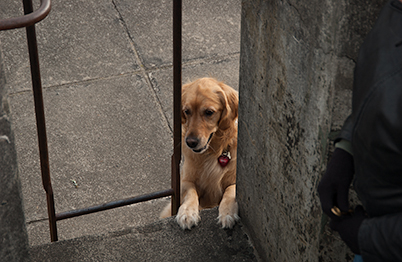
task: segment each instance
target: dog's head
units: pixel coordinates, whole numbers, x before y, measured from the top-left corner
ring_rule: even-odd
[[[234,122],[237,118],[238,114],[238,93],[230,87],[212,78],[202,78],[190,83],[186,84],[182,87],[182,119],[184,138],[186,144],[194,153],[204,153],[208,148],[211,140],[218,129],[223,131],[234,126]]]

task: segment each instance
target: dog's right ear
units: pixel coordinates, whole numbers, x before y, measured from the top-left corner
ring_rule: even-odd
[[[186,123],[187,119],[187,118],[184,112],[184,106],[186,98],[186,90],[190,85],[190,83],[188,83],[182,86],[181,105],[181,123],[184,124]]]

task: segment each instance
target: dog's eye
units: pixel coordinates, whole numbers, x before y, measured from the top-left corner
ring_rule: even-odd
[[[185,115],[190,115],[191,113],[190,109],[186,109],[183,111]]]
[[[214,113],[214,111],[208,109],[205,111],[205,115],[208,116],[212,116]]]

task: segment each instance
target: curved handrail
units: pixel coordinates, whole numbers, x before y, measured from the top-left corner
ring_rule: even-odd
[[[44,19],[49,13],[51,9],[51,1],[49,0],[41,0],[41,4],[39,8],[34,12],[31,13],[23,16],[3,19],[0,20],[0,31],[2,30],[6,30],[20,28],[30,26]]]

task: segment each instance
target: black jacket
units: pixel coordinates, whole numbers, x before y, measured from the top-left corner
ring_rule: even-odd
[[[355,70],[353,92],[352,115],[346,120],[339,138],[350,140],[352,144],[355,166],[355,176],[354,187],[370,218],[365,220],[359,230],[359,244],[364,262],[377,261],[402,261],[402,3],[396,0],[392,0],[383,8],[375,25],[365,40],[360,50]]]

